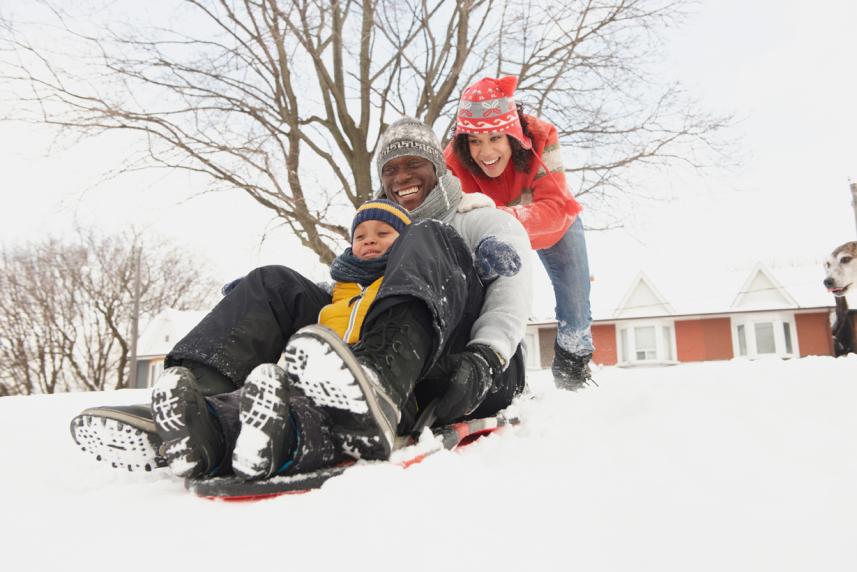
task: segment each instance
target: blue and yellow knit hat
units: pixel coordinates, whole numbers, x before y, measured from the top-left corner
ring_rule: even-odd
[[[394,228],[397,232],[401,233],[405,226],[410,225],[412,221],[411,217],[406,209],[391,201],[386,199],[373,199],[364,203],[358,208],[351,227],[351,234],[353,237],[354,231],[359,224],[368,220],[377,220],[388,224]]]

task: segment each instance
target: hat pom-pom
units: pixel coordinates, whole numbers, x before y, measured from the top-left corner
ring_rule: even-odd
[[[509,97],[513,96],[518,83],[518,78],[515,76],[507,76],[497,80],[497,83],[502,92],[504,96]]]

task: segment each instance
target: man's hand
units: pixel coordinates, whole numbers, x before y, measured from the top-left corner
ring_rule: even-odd
[[[479,242],[475,250],[475,264],[477,273],[482,281],[486,282],[501,276],[513,276],[521,269],[521,259],[519,254],[512,245],[493,236],[488,236]]]
[[[500,358],[492,348],[479,344],[472,344],[463,352],[450,355],[442,359],[431,372],[431,377],[440,382],[445,378],[448,382],[448,389],[436,406],[436,418],[439,423],[448,424],[469,414],[479,406],[497,376],[503,370]]]

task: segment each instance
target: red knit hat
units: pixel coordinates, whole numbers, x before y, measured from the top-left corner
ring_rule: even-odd
[[[517,139],[525,149],[533,148],[531,140],[523,133],[514,98],[514,92],[518,81],[517,77],[508,76],[501,78],[484,78],[466,88],[461,97],[456,122],[455,135],[470,133],[503,133]]]

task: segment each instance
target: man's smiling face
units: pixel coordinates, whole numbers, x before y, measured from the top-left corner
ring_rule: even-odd
[[[433,165],[429,160],[416,156],[405,155],[391,159],[381,168],[381,181],[382,187],[388,199],[393,201],[410,211],[420,206],[428,195],[437,185],[437,179]]]

